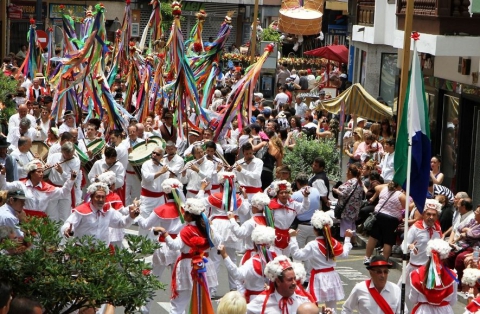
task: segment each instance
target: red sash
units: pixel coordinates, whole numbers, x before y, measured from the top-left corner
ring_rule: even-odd
[[[144,196],[149,197],[153,197],[155,198],[164,196],[164,192],[156,192],[150,191],[142,187],[141,190],[141,195]]]
[[[240,265],[242,265],[251,258],[255,251],[254,249],[248,249],[250,250],[246,250],[244,255],[243,256],[240,262]]]
[[[245,193],[250,194],[254,193],[263,192],[262,188],[260,187],[243,186],[241,187],[245,189]]]
[[[208,197],[208,202],[213,206],[217,208],[222,209],[222,205],[224,193],[222,192],[217,192],[213,194],[210,194]],[[237,204],[237,208],[241,206],[242,202],[242,200],[239,195],[236,196]]]
[[[110,204],[110,205],[113,209],[118,210],[122,209],[124,206],[124,205],[119,195],[116,193],[112,191],[106,196],[106,198],[105,202]]]
[[[283,249],[287,248],[290,241],[289,229],[280,229],[275,227],[275,236],[276,234],[275,242],[275,246],[281,249]]]
[[[157,216],[161,219],[172,219],[179,218],[179,213],[177,209],[176,204],[172,202],[168,202],[155,208],[154,211]]]
[[[394,314],[394,312],[391,308],[390,306],[380,293],[379,293],[375,287],[370,288],[370,286],[371,280],[369,279],[365,281],[367,288],[367,289],[375,301],[382,311],[383,313],[388,314]]]
[[[253,221],[257,224],[255,225],[259,225],[266,226],[267,225],[266,221],[265,216],[261,215],[263,216],[254,216],[252,217]]]
[[[277,198],[275,198],[271,200],[269,204],[269,208],[272,210],[289,210],[294,211],[294,209],[290,208],[283,204],[279,203]],[[290,202],[294,201],[291,199],[287,201]]]
[[[435,305],[439,305],[444,300],[450,296],[454,291],[453,285],[456,284],[454,280],[447,272],[442,269],[441,274],[440,274],[443,285],[434,289],[426,289],[422,284],[425,277],[426,268],[427,267],[423,266],[410,273],[411,286],[419,293],[424,295],[427,300],[429,304]]]
[[[83,215],[88,215],[93,213],[93,212],[90,206],[90,202],[86,202],[88,203],[84,203],[74,208],[74,210]],[[110,208],[110,204],[106,202],[102,210],[103,213],[107,212]]]
[[[250,301],[250,297],[252,296],[261,294],[261,293],[265,291],[263,290],[257,291],[246,289],[245,288],[245,292],[244,295],[247,303],[251,302]]]
[[[343,245],[339,242],[336,239],[332,238],[332,244],[333,248],[334,256],[338,256],[342,254],[343,254]],[[325,243],[325,239],[317,239],[319,249],[324,256],[327,256],[326,246]]]
[[[52,185],[47,182],[43,181],[41,181],[42,187],[37,186],[33,188],[39,191],[47,193],[55,191],[55,189],[56,187]],[[27,178],[19,180],[25,185],[28,180]]]
[[[480,310],[480,297],[478,297],[474,299],[466,306],[466,310],[467,310],[472,313],[475,313]]]

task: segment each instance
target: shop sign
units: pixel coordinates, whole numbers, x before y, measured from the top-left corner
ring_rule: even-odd
[[[65,10],[65,12],[69,12],[69,15],[77,17],[85,17],[86,7],[85,5],[55,4],[50,3],[49,10],[49,18],[53,19],[62,18],[62,11],[61,6],[64,6],[63,10]]]
[[[22,8],[23,7],[12,4],[8,6],[8,17],[11,19],[21,19],[22,17]]]
[[[21,8],[22,11],[20,19],[24,20],[28,20],[32,18],[36,19],[36,3],[34,2],[22,1],[12,1],[12,4],[16,6]],[[46,17],[47,8],[46,3],[42,3],[42,20],[44,20]],[[9,16],[9,17],[13,19],[17,19],[18,18],[13,18]],[[42,22],[42,21],[37,21],[37,23]]]

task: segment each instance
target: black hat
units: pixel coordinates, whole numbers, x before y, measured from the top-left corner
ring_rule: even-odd
[[[64,112],[63,119],[64,119],[68,116],[74,116],[74,114],[72,110],[67,110]]]
[[[11,145],[9,144],[11,143],[7,142],[7,138],[2,136],[0,136],[0,147],[8,147]]]
[[[393,264],[388,262],[388,260],[382,255],[376,255],[371,258],[370,262],[366,267],[368,270],[372,269],[376,267],[385,267],[389,268],[389,269],[393,267]]]

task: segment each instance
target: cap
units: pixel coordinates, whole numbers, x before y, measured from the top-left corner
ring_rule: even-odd
[[[198,131],[194,130],[190,130],[188,134],[194,136],[200,136],[200,133]]]
[[[69,110],[67,110],[64,112],[63,119],[64,119],[68,116],[72,116],[74,115],[73,111]]]
[[[393,267],[393,264],[388,262],[386,258],[382,255],[376,255],[371,258],[370,263],[366,268],[369,270],[374,268],[377,267],[385,267],[389,268],[389,269]]]
[[[263,93],[254,93],[255,98],[256,97],[260,97],[259,98],[263,99]]]
[[[12,191],[9,191],[7,194],[7,198],[13,197],[11,198],[21,199],[25,200],[26,198],[25,194],[23,190],[16,190]]]
[[[222,96],[222,92],[219,90],[215,90],[214,95],[214,97],[218,98]]]

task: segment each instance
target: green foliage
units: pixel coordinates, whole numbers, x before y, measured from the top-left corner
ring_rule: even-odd
[[[268,41],[278,43],[280,43],[280,38],[281,34],[277,31],[274,30],[269,27],[263,29],[262,36],[262,41]]]
[[[8,121],[10,116],[16,113],[16,107],[15,103],[10,95],[15,94],[17,89],[17,81],[0,73],[0,102],[3,103],[4,107],[0,112],[0,120]]]
[[[150,274],[151,267],[143,261],[142,255],[151,254],[159,245],[143,237],[128,235],[129,249],[117,249],[113,255],[104,243],[95,241],[92,237],[76,238],[68,239],[64,245],[60,245],[61,239],[59,230],[60,225],[51,221],[47,218],[31,220],[22,226],[26,233],[25,241],[31,241],[31,247],[18,255],[0,255],[0,278],[11,281],[14,291],[20,292],[26,296],[34,297],[45,307],[45,313],[71,313],[83,307],[98,307],[102,304],[110,303],[115,306],[121,306],[125,308],[125,313],[133,313],[145,302],[153,297],[155,291],[159,289],[165,289],[165,285],[159,282],[156,277]],[[8,244],[1,244],[0,249],[6,249]]]
[[[297,173],[302,172],[308,174],[312,173],[311,166],[315,158],[320,157],[324,159],[326,163],[326,170],[328,177],[331,181],[336,181],[340,179],[339,159],[339,152],[334,140],[329,139],[313,140],[308,140],[303,137],[299,137],[297,140],[293,150],[287,150],[284,159],[283,163],[290,166],[292,170],[292,178],[296,177]]]

